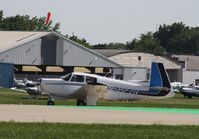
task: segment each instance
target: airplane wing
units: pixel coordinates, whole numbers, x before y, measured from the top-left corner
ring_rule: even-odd
[[[11,87],[13,88],[9,88],[12,90],[24,93],[28,93],[29,95],[34,97],[34,98],[40,95],[42,95],[40,91],[39,91],[37,87],[28,87],[23,89],[19,89],[16,87]]]
[[[22,89],[18,89],[15,87],[13,87],[9,89],[20,92],[27,93],[27,91]]]

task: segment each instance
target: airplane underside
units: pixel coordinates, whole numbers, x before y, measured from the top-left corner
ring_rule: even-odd
[[[52,91],[51,94],[49,97],[48,105],[54,105],[54,99],[76,99],[77,101],[77,105],[96,105],[96,101],[99,100],[131,100],[148,99],[161,99],[165,98],[170,97],[169,95],[165,96],[158,96],[154,94],[148,93],[150,94],[145,93],[148,91],[149,93],[150,89],[146,90],[134,92],[135,93],[128,92],[112,91],[108,90],[106,86],[95,86],[87,85],[75,90],[77,91],[73,90],[73,93],[57,93],[56,91],[56,95],[53,95]],[[167,90],[168,92],[171,90]],[[159,91],[161,91],[160,89]],[[158,94],[160,94],[159,92]]]

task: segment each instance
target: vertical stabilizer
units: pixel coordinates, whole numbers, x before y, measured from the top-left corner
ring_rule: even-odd
[[[152,62],[151,67],[150,82],[150,87],[163,87],[170,88],[171,86],[170,87],[170,82],[166,71],[163,64],[161,63]]]

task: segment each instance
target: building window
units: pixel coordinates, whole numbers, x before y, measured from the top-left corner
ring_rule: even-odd
[[[199,79],[195,79],[195,86],[199,86]]]
[[[150,73],[147,73],[147,79],[148,81],[150,77]]]

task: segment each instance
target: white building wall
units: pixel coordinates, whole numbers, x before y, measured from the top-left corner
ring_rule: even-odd
[[[183,73],[183,84],[184,84],[188,85],[193,83],[194,82],[195,84],[195,80],[198,79],[199,79],[199,71],[195,70],[184,70]]]
[[[145,68],[139,67],[141,68],[137,67],[133,67],[127,68],[125,67],[123,71],[123,79],[126,80],[147,80],[147,69]]]
[[[113,75],[122,75],[123,73],[123,68],[113,68]]]

